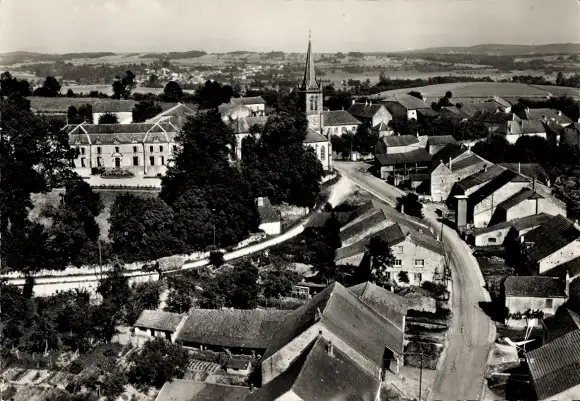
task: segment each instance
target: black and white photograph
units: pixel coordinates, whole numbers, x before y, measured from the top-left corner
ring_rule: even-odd
[[[580,400],[580,0],[0,0],[0,401],[565,401]]]

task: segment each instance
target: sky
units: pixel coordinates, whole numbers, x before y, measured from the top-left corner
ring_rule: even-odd
[[[441,46],[467,46],[485,43],[517,44],[580,43],[580,0],[0,0],[0,53],[11,51],[31,51],[53,53],[105,51],[116,52],[161,52],[195,50],[210,52],[224,52],[238,50],[304,52],[307,45],[308,31],[312,30],[314,52],[393,51]]]

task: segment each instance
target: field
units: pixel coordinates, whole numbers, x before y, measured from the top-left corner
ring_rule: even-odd
[[[113,94],[111,85],[63,85],[61,89],[61,93],[65,94],[68,89],[72,89],[76,93],[88,93],[92,91],[96,91],[104,93],[108,95],[112,95]],[[143,87],[139,86],[133,89],[133,93],[152,93],[157,95],[163,93],[163,88],[155,88]],[[184,89],[183,92],[189,93],[193,93],[195,91],[191,90]]]

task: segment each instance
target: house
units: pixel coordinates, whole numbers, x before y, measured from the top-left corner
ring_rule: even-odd
[[[504,283],[505,299],[506,312],[510,313],[506,317],[506,325],[514,327],[525,327],[528,323],[526,319],[536,318],[535,324],[540,325],[539,320],[544,316],[553,316],[557,309],[567,301],[569,296],[569,291],[570,279],[567,274],[564,279],[556,277],[534,276],[511,276],[507,277]],[[534,312],[539,310],[542,314],[538,316],[526,316],[526,313]]]
[[[383,102],[391,114],[392,115],[398,117],[404,117],[410,120],[413,119],[417,120],[418,118],[417,111],[423,109],[431,109],[431,106],[424,102],[423,100],[408,94],[396,94]]]
[[[526,187],[502,202],[498,204],[493,214],[490,224],[493,224],[504,221],[509,221],[518,218],[543,213],[554,216],[559,215],[566,216],[566,204],[555,197],[547,191],[541,190],[539,185],[534,181],[531,186]]]
[[[580,330],[575,330],[545,345],[527,353],[526,358],[532,384],[538,400],[575,400],[580,399]]]
[[[375,134],[379,139],[388,136],[394,135],[394,132],[392,128],[387,124],[383,122],[380,122],[380,123],[372,127],[371,128],[371,133]]]
[[[194,116],[197,109],[197,105],[186,105],[182,103],[179,103],[173,107],[168,109],[149,119],[144,122],[149,123],[155,123],[163,121],[169,122],[177,128],[182,129],[189,116]]]
[[[556,215],[538,227],[524,234],[519,237],[521,243],[525,245],[522,255],[537,274],[549,274],[555,268],[580,256],[580,232],[571,221],[560,215]]]
[[[439,111],[440,115],[443,117],[449,118],[456,121],[457,122],[459,122],[467,120],[470,116],[465,112],[461,109],[455,106],[443,106]]]
[[[461,195],[468,196],[470,195],[503,173],[506,169],[494,164],[490,165],[484,164],[480,170],[471,175],[460,180],[454,184],[448,199],[448,204],[453,204],[456,195]]]
[[[509,131],[510,122],[516,122],[520,120],[516,114],[511,113],[507,113],[499,111],[492,112],[488,111],[479,111],[474,114],[469,120],[473,122],[483,123],[488,129],[491,134],[507,135]]]
[[[261,355],[266,349],[270,341],[278,329],[279,324],[286,316],[288,312],[279,310],[267,310],[257,309],[253,310],[221,309],[192,309],[189,313],[182,328],[177,334],[176,341],[185,347],[204,350],[206,349],[220,352],[226,349],[233,354],[246,355]]]
[[[416,174],[427,173],[431,164],[431,160],[432,156],[423,148],[419,148],[405,153],[375,154],[375,165],[381,178],[394,185],[400,185],[410,180],[410,174]]]
[[[576,122],[564,127],[558,127],[556,130],[556,135],[558,139],[558,143],[565,144],[573,148],[578,149],[580,148],[580,122]]]
[[[430,182],[430,191],[432,202],[442,202],[447,200],[455,183],[481,170],[484,165],[492,165],[488,161],[473,153],[468,149],[461,149],[459,155],[453,152],[449,155],[448,160],[444,160],[437,154],[433,157],[439,160],[439,164],[432,167]]]
[[[393,224],[393,222],[387,218],[383,210],[373,207],[373,208],[352,219],[346,224],[340,228],[340,237],[343,247],[347,246],[366,238]]]
[[[536,179],[537,182],[550,186],[550,179],[548,175],[541,165],[537,163],[498,163],[498,165],[505,168],[516,172],[524,176],[532,179]]]
[[[250,97],[230,98],[230,104],[235,105],[239,105],[247,107],[251,112],[251,116],[265,116],[265,111],[266,103],[264,99],[260,96]]]
[[[256,201],[257,206],[260,217],[260,222],[259,229],[263,231],[269,235],[276,235],[280,234],[282,229],[281,224],[282,219],[279,210],[273,207],[270,202],[268,198],[259,197]]]
[[[228,374],[246,376],[250,373],[251,367],[251,361],[247,359],[231,358],[227,361],[225,368]]]
[[[346,133],[356,133],[361,121],[352,116],[348,111],[342,110],[338,110],[334,111],[322,111],[324,131],[327,137],[331,137],[333,135],[341,136]]]
[[[179,379],[174,379],[165,383],[154,401],[244,401],[247,396],[251,394],[251,390],[247,387],[243,386],[236,386],[221,384]]]
[[[134,106],[134,102],[128,101],[122,101],[112,102],[105,100],[101,101],[96,101],[92,106],[93,123],[98,125],[99,118],[105,114],[112,114],[116,116],[119,124],[129,124],[133,123],[133,116],[132,111]]]
[[[428,291],[422,288],[415,285],[408,285],[410,286],[404,287],[397,292],[397,295],[401,296],[405,301],[407,305],[408,310],[432,313],[436,313],[437,309],[437,299]]]
[[[418,121],[427,123],[428,124],[439,117],[440,115],[441,114],[437,111],[430,108],[421,108],[416,110],[417,117]]]
[[[263,116],[259,117],[241,117],[233,119],[228,117],[228,119],[224,123],[234,130],[236,141],[235,149],[237,158],[240,161],[244,156],[247,138],[252,135],[252,130],[254,130],[256,139],[259,139],[259,135],[260,129],[267,123],[267,117]]]
[[[314,152],[317,158],[321,163],[324,170],[328,170],[331,169],[332,163],[332,150],[330,140],[326,137],[310,128],[307,128],[307,132],[306,137],[304,141],[304,146],[313,149]]]
[[[429,136],[427,140],[427,149],[430,155],[434,155],[444,149],[448,145],[452,144],[454,145],[458,145],[458,143],[452,135],[441,135],[439,136]]]
[[[394,135],[390,136],[383,136],[379,141],[379,147],[383,150],[379,153],[386,154],[403,153],[410,152],[414,150],[421,149],[425,147],[419,137],[414,135]]]
[[[407,310],[409,306],[408,302],[404,297],[370,282],[366,282],[347,288],[362,301],[385,317],[397,326],[401,331],[405,331],[406,316]]]
[[[518,139],[524,136],[535,136],[547,139],[547,134],[545,126],[541,120],[522,120],[518,119],[518,120],[507,121],[507,130],[505,134],[505,137],[508,142],[513,144],[517,142]]]
[[[543,343],[544,345],[551,342],[572,332],[580,330],[580,315],[570,309],[565,307],[561,307],[556,312],[556,314],[547,318],[542,320],[543,334]]]
[[[141,345],[147,341],[158,337],[163,338],[171,342],[175,342],[177,334],[182,327],[186,319],[186,315],[182,314],[172,313],[159,310],[144,310],[135,323],[132,330],[133,336],[137,341],[137,345]]]
[[[175,138],[180,130],[169,122],[162,121],[155,123],[107,124],[92,124],[68,125],[62,129],[69,135],[69,145],[79,150],[78,157],[73,160],[75,171],[84,178],[94,174],[100,174],[104,170],[125,170],[136,176],[146,176],[153,177],[165,174],[169,162],[176,148]]]
[[[526,120],[540,120],[544,122],[544,123],[553,122],[562,127],[566,127],[572,124],[574,122],[559,110],[546,108],[540,108],[534,109],[526,108],[518,113],[519,118]]]
[[[517,238],[529,231],[538,227],[551,219],[552,216],[545,213],[540,213],[505,221],[486,227],[473,230],[470,236],[470,242],[476,246],[500,246],[505,244],[506,239],[511,238]]]
[[[271,340],[266,351],[261,359],[262,387],[259,391],[279,390],[283,383],[295,383],[303,372],[306,388],[321,395],[315,398],[307,397],[303,399],[375,399],[384,370],[388,369],[397,374],[402,360],[404,345],[404,332],[395,324],[366,304],[353,293],[338,283],[334,282],[302,306],[288,314]],[[321,359],[307,376],[309,358]],[[298,377],[288,380],[288,375],[292,376],[296,368]],[[258,398],[260,399],[277,399],[277,397]],[[350,383],[345,386],[338,383]],[[369,381],[366,377],[374,379]]]
[[[385,107],[384,105],[371,103],[367,102],[363,103],[357,103],[353,101],[353,103],[347,112],[362,123],[366,124],[370,127],[374,127],[382,123],[386,124],[388,126],[393,117]]]

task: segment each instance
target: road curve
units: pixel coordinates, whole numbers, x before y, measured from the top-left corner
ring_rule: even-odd
[[[469,400],[480,399],[483,393],[484,377],[488,354],[495,337],[495,325],[481,309],[479,303],[489,301],[489,296],[483,287],[484,283],[477,263],[466,244],[461,240],[455,231],[448,227],[442,228],[435,215],[433,207],[424,207],[425,220],[438,234],[443,229],[443,242],[449,254],[453,280],[452,308],[453,318],[449,333],[449,340],[443,362],[438,370],[434,383],[428,394],[428,400]],[[400,190],[387,184],[382,180],[361,171],[362,164],[336,162],[335,167],[340,173],[385,202],[392,204],[394,198],[400,196]]]

